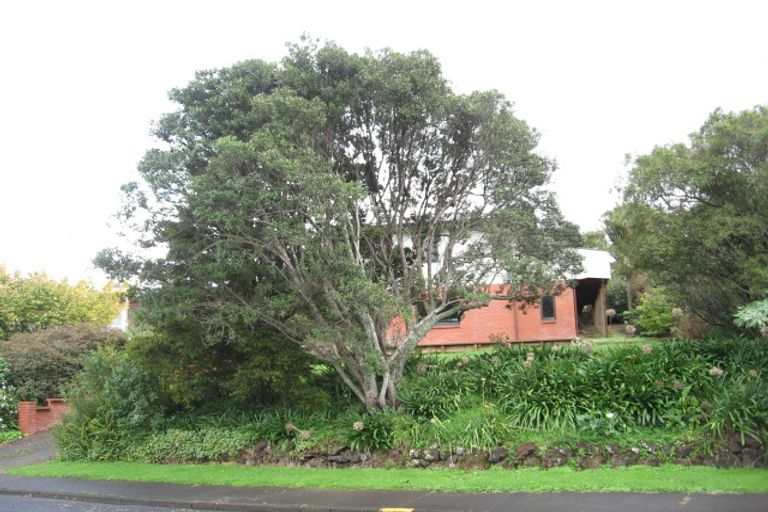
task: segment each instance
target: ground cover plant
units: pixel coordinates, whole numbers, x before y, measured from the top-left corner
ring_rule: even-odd
[[[712,338],[699,341],[672,340],[647,344],[623,344],[593,352],[588,345],[504,348],[456,357],[424,355],[409,363],[398,410],[368,413],[350,397],[325,391],[334,407],[306,404],[293,408],[277,405],[230,404],[227,409],[181,409],[155,387],[156,378],[130,358],[130,351],[102,351],[86,365],[72,413],[57,432],[62,457],[69,460],[159,462],[237,461],[249,464],[272,464],[486,467],[491,463],[514,467],[530,465],[588,467],[608,463],[616,465],[677,462],[757,466],[765,465],[764,444],[768,430],[768,404],[765,398],[768,343],[741,338]]]
[[[460,492],[503,492],[518,491],[539,492],[562,491],[636,492],[721,493],[768,493],[768,478],[765,470],[745,469],[723,469],[666,465],[659,467],[640,466],[616,469],[604,468],[579,472],[567,467],[545,470],[535,469],[472,471],[396,469],[363,469],[358,471],[328,470],[288,467],[247,467],[217,464],[172,466],[135,463],[106,463],[50,462],[42,464],[13,469],[12,474],[31,476],[157,482],[193,485],[213,485],[275,487],[306,487],[352,489],[409,489]]]

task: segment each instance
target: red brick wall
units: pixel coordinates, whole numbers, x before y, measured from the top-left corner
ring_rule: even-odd
[[[18,407],[18,422],[21,433],[27,435],[47,430],[57,424],[65,414],[69,411],[70,407],[62,398],[51,398],[46,400],[47,406],[37,406],[37,402],[19,402]]]
[[[464,313],[458,325],[435,326],[418,345],[423,347],[474,344],[486,344],[501,340],[515,342],[566,340],[577,338],[575,295],[573,288],[567,288],[555,297],[555,306],[556,320],[543,322],[538,304],[520,310],[519,304],[503,300],[494,300],[486,307],[468,311]]]

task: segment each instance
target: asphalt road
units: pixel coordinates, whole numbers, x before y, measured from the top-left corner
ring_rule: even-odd
[[[37,498],[14,496],[9,496],[0,496],[0,512],[192,512],[192,509],[164,508],[160,507],[116,505],[91,503],[72,501]]]

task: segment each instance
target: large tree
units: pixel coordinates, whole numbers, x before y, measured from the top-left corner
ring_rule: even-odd
[[[578,257],[567,248],[579,245],[578,230],[563,220],[552,194],[545,189],[554,163],[534,153],[538,134],[513,115],[511,104],[497,91],[456,94],[448,85],[434,56],[424,51],[402,54],[387,50],[363,55],[350,54],[332,43],[319,47],[307,41],[292,47],[280,65],[253,60],[223,69],[198,73],[193,83],[170,94],[180,109],[162,118],[154,131],[166,147],[149,151],[139,168],[145,183],[125,186],[132,200],[125,213],[143,222],[144,245],[167,244],[168,258],[144,262],[139,275],[148,288],[193,284],[199,296],[192,307],[220,335],[227,335],[229,322],[266,324],[330,365],[369,410],[392,406],[405,362],[423,336],[442,318],[485,305],[494,297],[530,299],[578,267]],[[138,269],[135,262],[113,254],[100,258],[105,267]],[[509,286],[493,297],[486,284],[500,278]]]
[[[637,273],[646,273],[655,283],[663,285],[703,321],[715,326],[731,326],[733,314],[739,305],[764,296],[768,287],[768,159],[768,108],[759,106],[740,113],[714,112],[698,132],[691,135],[689,143],[657,147],[649,154],[635,159],[624,194],[624,203],[605,218],[614,248],[622,263]]]
[[[4,267],[0,266],[0,340],[6,339],[15,333],[22,333],[45,329],[52,327],[88,323],[107,325],[115,318],[124,306],[121,299],[123,292],[120,288],[110,283],[101,290],[94,289],[88,282],[82,282],[72,285],[65,281],[53,280],[43,273],[37,273],[26,276],[16,273],[12,274],[7,272]]]

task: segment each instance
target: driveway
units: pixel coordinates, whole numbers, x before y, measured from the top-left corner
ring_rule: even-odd
[[[8,444],[0,444],[0,472],[19,466],[27,465],[42,462],[54,458],[56,454],[51,433],[49,432],[42,432]]]

